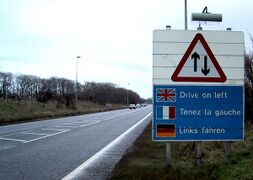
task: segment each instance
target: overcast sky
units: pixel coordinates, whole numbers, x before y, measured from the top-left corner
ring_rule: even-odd
[[[154,29],[164,29],[167,24],[171,25],[173,29],[184,29],[184,0],[72,0],[0,0],[0,71],[37,75],[41,77],[49,77],[53,76],[62,77],[75,80],[75,70],[76,56],[82,57],[79,61],[79,82],[91,81],[100,82],[109,82],[114,83],[121,87],[132,89],[145,98],[152,96],[152,34]],[[244,31],[247,51],[251,50],[251,44],[249,38],[249,34],[253,35],[253,4],[252,0],[188,0],[188,21],[189,29],[195,29],[199,24],[190,21],[190,16],[192,12],[201,12],[206,5],[211,13],[223,13],[223,22],[203,25],[204,29],[211,29],[224,30],[229,27],[236,31]]]

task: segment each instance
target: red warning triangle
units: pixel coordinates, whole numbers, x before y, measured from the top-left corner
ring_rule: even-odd
[[[214,55],[209,47],[202,34],[198,33],[194,38],[191,43],[174,72],[171,78],[173,80],[171,81],[180,82],[225,82],[227,78],[220,66]]]

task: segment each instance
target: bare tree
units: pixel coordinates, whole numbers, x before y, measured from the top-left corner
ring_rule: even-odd
[[[7,96],[11,94],[11,90],[13,78],[13,74],[8,72],[4,73],[6,72],[0,72],[0,78],[1,88],[0,97],[4,98],[2,99],[6,99],[9,97]]]
[[[47,102],[51,100],[58,102],[59,108],[63,105],[70,107],[74,106],[75,83],[74,81],[63,78],[53,77],[47,79],[38,77],[37,76],[20,74],[15,76],[10,73],[0,72],[0,95],[4,100],[8,97],[15,97],[19,100],[26,99],[32,100],[36,100],[40,102]],[[127,104],[127,98],[126,94],[128,94],[128,98],[130,103],[139,103],[142,101],[139,95],[133,91],[118,87],[114,84],[110,83],[105,83],[87,82],[84,85],[78,82],[77,86],[78,96],[80,100],[86,100],[91,101],[105,105],[106,103],[110,103]]]

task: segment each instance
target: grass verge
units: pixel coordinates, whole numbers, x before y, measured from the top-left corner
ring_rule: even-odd
[[[85,114],[89,113],[106,111],[124,108],[126,108],[126,106],[117,104],[112,104],[100,105],[95,103],[84,101],[80,101],[78,104],[78,109],[68,108],[64,106],[59,106],[56,102],[40,103],[36,101],[24,101],[18,102],[14,100],[7,100],[5,101],[0,101],[0,125],[22,122],[38,120],[38,119],[45,118],[61,117],[65,116]]]
[[[185,142],[177,143],[178,142],[172,143],[172,155],[173,163],[172,167],[166,168],[165,165],[165,143],[153,142],[151,136],[152,126],[150,124],[129,150],[118,164],[111,175],[110,179],[114,180],[119,179],[127,179],[136,180],[143,179],[148,180],[179,179],[226,179],[230,180],[247,179],[253,179],[253,130],[247,131],[245,136],[245,140],[241,142],[234,142],[232,145],[232,156],[229,163],[225,155],[222,142],[204,142],[202,143],[205,154],[204,155],[204,164],[200,167],[196,167],[193,165],[194,153],[194,143],[183,143]]]

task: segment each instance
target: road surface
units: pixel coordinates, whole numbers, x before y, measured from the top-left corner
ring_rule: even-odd
[[[40,121],[13,125],[3,126],[0,127],[0,179],[61,179],[65,177],[65,179],[71,179],[75,178],[87,177],[84,179],[103,179],[112,169],[115,165],[115,162],[119,160],[123,153],[129,145],[125,146],[121,144],[114,148],[107,158],[101,156],[96,156],[100,150],[106,147],[106,149],[113,147],[110,143],[134,125],[141,120],[150,121],[150,114],[153,108],[149,106],[133,110],[126,109],[78,116],[76,116]],[[90,170],[85,174],[81,166],[84,162],[89,163]],[[117,141],[133,142],[133,140],[122,140],[131,137],[129,136],[123,137]],[[100,158],[100,162],[96,164],[93,161]],[[114,159],[114,164],[107,164]],[[101,161],[106,161],[106,164]],[[133,131],[130,133],[137,133]],[[97,165],[100,164],[101,168]],[[80,176],[80,170],[82,171]]]

